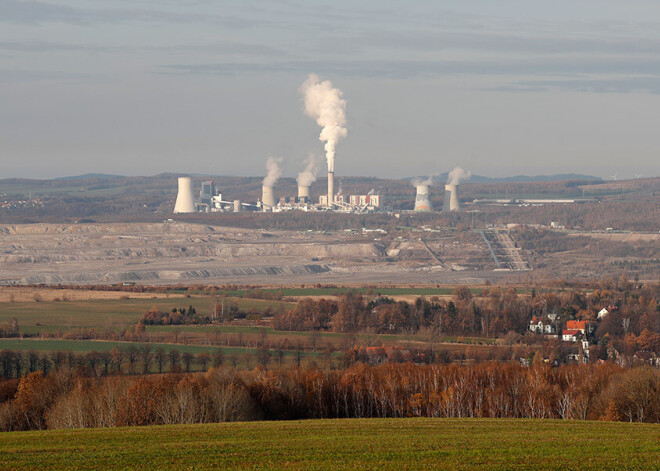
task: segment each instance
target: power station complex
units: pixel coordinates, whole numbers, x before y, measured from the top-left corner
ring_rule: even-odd
[[[317,202],[313,202],[310,193],[310,184],[316,180],[314,169],[315,164],[313,154],[308,160],[306,169],[298,175],[298,195],[294,197],[283,197],[277,200],[274,187],[281,173],[279,165],[281,158],[269,157],[266,163],[268,173],[263,182],[261,198],[254,203],[246,203],[239,200],[225,200],[212,181],[203,182],[198,199],[194,196],[191,177],[179,177],[179,190],[174,209],[174,213],[241,211],[245,210],[279,212],[292,210],[315,211],[357,212],[358,213],[379,211],[381,207],[381,197],[372,190],[366,195],[345,195],[334,193],[335,159],[336,147],[339,141],[347,135],[345,108],[346,104],[341,91],[333,86],[329,80],[322,81],[316,74],[311,74],[301,87],[304,99],[305,113],[322,128],[318,139],[323,142],[327,164],[327,194],[320,195]],[[459,211],[458,183],[462,177],[470,176],[458,167],[450,172],[445,197],[444,211]],[[433,210],[430,197],[430,187],[433,180],[429,178],[416,186],[417,192],[414,210],[420,212],[428,212]]]
[[[204,212],[238,212],[245,211],[282,212],[294,210],[305,211],[328,211],[350,213],[380,212],[382,205],[381,196],[372,191],[367,194],[348,195],[334,194],[333,178],[329,177],[328,188],[328,193],[319,195],[316,201],[311,197],[310,185],[298,184],[298,196],[283,196],[278,199],[275,194],[275,188],[271,185],[263,185],[261,198],[254,202],[246,202],[238,200],[226,199],[212,180],[202,182],[198,197],[195,196],[191,177],[178,177],[178,192],[174,209],[174,214]],[[433,212],[433,207],[430,196],[431,184],[421,184],[416,186],[415,212]],[[460,205],[458,193],[458,185],[448,183],[445,187],[445,194],[443,212],[460,211]]]
[[[262,197],[255,202],[224,199],[213,181],[202,181],[199,197],[195,198],[191,177],[179,177],[178,182],[178,193],[173,213],[260,211],[265,212],[281,212],[293,210],[308,211],[329,211],[353,213],[361,213],[378,211],[381,207],[381,197],[373,192],[365,195],[351,195],[333,194],[332,183],[329,183],[328,194],[319,195],[317,202],[312,199],[309,185],[298,185],[298,196],[283,196],[278,199],[275,194],[275,188],[270,185],[262,185]],[[332,200],[332,204],[327,203]]]

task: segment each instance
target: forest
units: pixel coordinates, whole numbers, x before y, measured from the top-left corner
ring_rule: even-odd
[[[438,335],[442,333],[456,335],[511,338],[533,343],[542,339],[528,330],[531,317],[556,313],[559,328],[571,320],[587,320],[596,326],[592,338],[603,359],[608,346],[612,346],[621,352],[633,353],[638,350],[645,350],[660,354],[660,284],[635,285],[624,278],[617,280],[604,280],[602,284],[589,292],[574,290],[538,292],[533,288],[530,296],[518,294],[514,288],[503,290],[498,287],[487,287],[476,296],[466,287],[458,287],[450,300],[435,297],[427,298],[420,297],[413,303],[382,297],[368,299],[360,293],[345,293],[336,300],[307,298],[299,301],[293,310],[275,314],[273,321],[274,328],[282,330],[393,333],[415,333],[423,330]],[[597,313],[606,306],[611,306],[611,312],[600,320]]]
[[[18,380],[0,381],[0,431],[21,430],[196,423],[253,420],[294,420],[310,418],[431,417],[554,418],[580,420],[609,420],[635,422],[660,422],[660,371],[646,366],[627,369],[612,364],[551,367],[538,361],[530,367],[492,362],[467,366],[443,365],[385,364],[380,366],[354,365],[344,370],[324,370],[316,368],[262,369],[241,372],[229,367],[213,368],[206,373],[90,378],[71,369],[61,369],[45,376],[42,372],[31,373]]]

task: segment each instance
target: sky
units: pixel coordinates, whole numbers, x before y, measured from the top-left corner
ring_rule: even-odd
[[[332,82],[345,97],[348,135],[337,146],[335,174],[392,178],[441,173],[459,165],[475,174],[493,176],[575,173],[623,178],[660,176],[660,3],[656,0],[481,0],[421,1],[169,0],[0,0],[0,177],[50,178],[91,173],[154,175],[163,172],[263,176],[268,156],[284,158],[284,176],[296,176],[310,152],[324,160],[318,125],[304,113],[300,86],[312,72]]]

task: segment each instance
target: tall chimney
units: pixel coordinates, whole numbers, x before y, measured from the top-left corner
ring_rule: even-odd
[[[276,205],[276,201],[273,187],[264,185],[262,187],[262,202],[264,206],[264,210],[272,210]]]
[[[334,199],[334,171],[329,171],[328,174],[328,208],[332,208],[333,207]]]
[[[191,177],[178,177],[178,192],[173,213],[191,213],[195,212],[195,201],[193,192],[192,181]]]
[[[427,212],[432,211],[432,205],[431,200],[429,194],[430,190],[428,185],[416,185],[416,197],[414,209],[416,211],[423,212]]]

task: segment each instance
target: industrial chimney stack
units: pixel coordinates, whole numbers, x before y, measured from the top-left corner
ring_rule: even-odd
[[[192,181],[191,177],[178,177],[178,192],[173,213],[191,213],[195,212],[195,201],[193,192]]]
[[[416,185],[416,198],[415,203],[414,210],[420,212],[427,212],[432,211],[432,205],[431,200],[429,195],[430,191],[429,185]]]
[[[334,171],[329,171],[328,174],[328,208],[332,209],[334,202]]]

